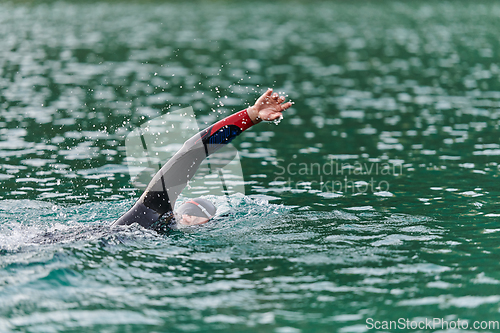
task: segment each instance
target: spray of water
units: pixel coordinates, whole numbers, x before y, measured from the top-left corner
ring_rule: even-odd
[[[283,115],[280,115],[280,117],[274,120],[273,121],[274,124],[277,125],[280,123],[283,118]]]

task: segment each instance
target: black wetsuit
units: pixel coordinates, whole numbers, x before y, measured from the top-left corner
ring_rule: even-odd
[[[160,229],[165,221],[173,216],[173,209],[176,199],[196,172],[205,158],[233,140],[237,136],[245,130],[251,127],[253,123],[245,109],[226,118],[201,131],[186,141],[183,146],[155,175],[142,195],[130,210],[113,223],[113,225],[129,225],[133,223],[137,223],[146,228]]]

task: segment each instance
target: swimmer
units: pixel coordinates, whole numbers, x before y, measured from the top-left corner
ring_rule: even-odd
[[[181,205],[175,213],[173,208],[179,195],[196,172],[202,162],[205,158],[233,140],[237,136],[250,127],[263,121],[273,121],[282,117],[282,112],[292,106],[291,102],[285,102],[285,97],[273,92],[272,88],[268,89],[263,95],[259,97],[253,106],[229,116],[221,120],[187,140],[179,151],[158,171],[133,207],[112,224],[115,225],[128,225],[137,223],[144,227],[160,231],[181,226],[187,226],[203,224],[215,216],[216,208],[210,201],[202,198],[191,199]]]

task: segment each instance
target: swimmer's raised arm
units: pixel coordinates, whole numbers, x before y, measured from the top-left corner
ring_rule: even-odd
[[[165,218],[173,216],[173,208],[178,196],[196,172],[204,159],[230,142],[237,136],[250,127],[264,120],[269,121],[275,120],[281,117],[281,113],[292,105],[292,102],[284,103],[285,97],[273,94],[272,89],[268,89],[256,102],[253,106],[229,116],[219,121],[195,135],[185,142],[183,146],[155,175],[144,192],[132,208],[118,219],[113,225],[129,225],[133,223],[138,223],[146,228],[157,228],[159,223],[161,227]],[[210,213],[205,215],[203,221],[208,221]],[[187,221],[191,224],[201,224],[197,222]]]

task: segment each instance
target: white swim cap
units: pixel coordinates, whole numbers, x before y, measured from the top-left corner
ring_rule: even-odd
[[[177,211],[180,216],[185,215],[204,217],[210,219],[214,216],[216,212],[216,208],[213,203],[208,200],[201,198],[194,198],[196,199],[191,199],[182,204]]]

